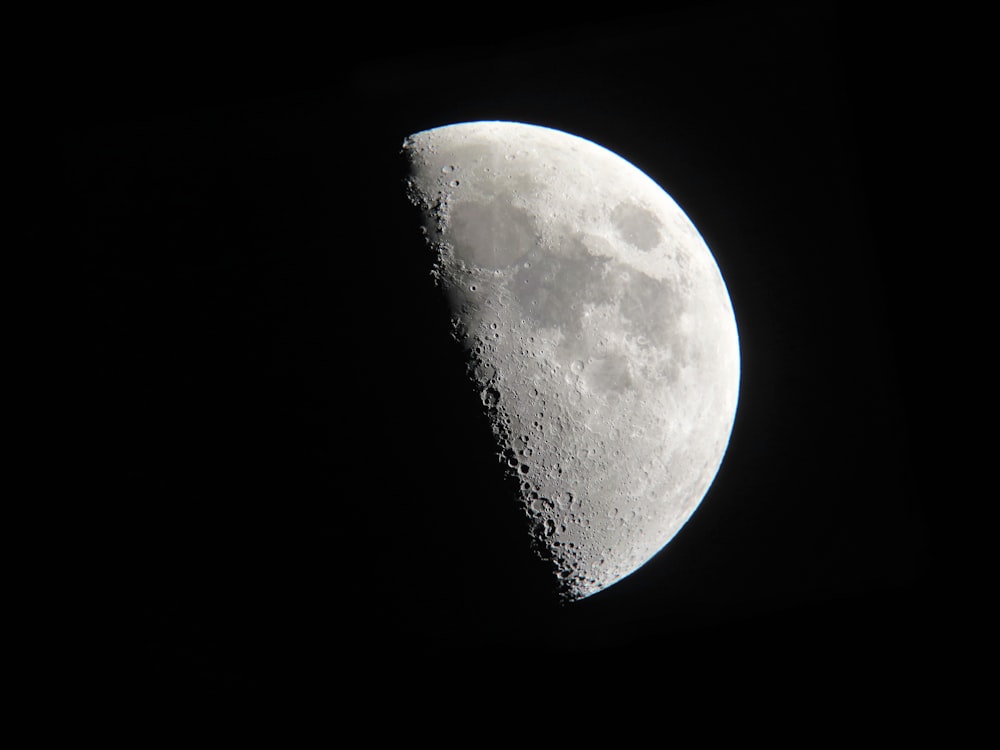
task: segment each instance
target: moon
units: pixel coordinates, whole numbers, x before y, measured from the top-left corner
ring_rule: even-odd
[[[514,482],[516,500],[527,520],[526,540],[551,566],[556,596],[574,602],[599,592],[639,569],[670,542],[701,503],[717,474],[729,443],[737,407],[740,378],[740,350],[734,311],[720,269],[701,235],[676,202],[647,175],[618,155],[586,139],[546,127],[515,122],[483,121],[447,125],[409,135],[401,149],[408,166],[407,198],[420,209],[426,242],[433,252],[431,274],[448,301],[452,335],[465,350],[469,376],[491,426],[502,471]]]

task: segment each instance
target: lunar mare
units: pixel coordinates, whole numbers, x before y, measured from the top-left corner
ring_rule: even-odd
[[[560,131],[521,123],[489,121],[450,125],[413,134],[402,145],[409,166],[408,197],[423,213],[425,238],[434,252],[433,276],[449,300],[453,334],[467,351],[469,373],[488,415],[505,470],[515,479],[536,551],[551,563],[560,595],[570,601],[590,596],[635,571],[669,543],[699,505],[718,472],[729,441],[738,400],[740,361],[737,329],[730,298],[716,262],[698,231],[673,199],[637,167],[598,144]]]

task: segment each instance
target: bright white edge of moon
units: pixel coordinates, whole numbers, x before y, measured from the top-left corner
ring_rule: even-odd
[[[731,301],[715,259],[698,231],[674,200],[650,178],[623,158],[588,140],[553,129],[514,122],[486,121],[449,125],[413,134],[404,141],[403,153],[409,164],[408,198],[423,211],[425,238],[434,252],[433,277],[450,302],[453,335],[466,349],[469,373],[489,417],[503,467],[516,482],[536,552],[551,563],[560,596],[567,601],[585,598],[633,573],[669,543],[698,507],[718,472],[730,438],[738,400],[740,365],[738,334]]]

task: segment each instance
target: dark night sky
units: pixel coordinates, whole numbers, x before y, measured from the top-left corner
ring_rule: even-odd
[[[893,135],[912,106],[912,71],[897,62],[910,48],[897,21],[862,17],[843,5],[680,3],[651,14],[618,13],[573,21],[516,9],[427,25],[415,18],[357,18],[282,33],[282,29],[143,23],[133,34],[72,46],[52,88],[67,218],[58,231],[82,283],[71,327],[80,346],[71,433],[83,447],[78,476],[93,498],[85,518],[99,530],[93,554],[106,572],[91,603],[107,662],[131,686],[224,690],[288,681],[306,687],[339,675],[390,674],[397,669],[454,669],[468,676],[524,669],[544,673],[550,663],[628,664],[696,671],[759,667],[822,672],[877,661],[900,666],[917,639],[927,644],[936,599],[928,583],[929,520],[917,480],[910,360],[915,317],[902,184],[913,176]],[[743,355],[741,401],[728,455],[705,502],[674,542],[639,572],[590,600],[561,610],[543,601],[488,442],[441,324],[442,309],[426,274],[428,261],[402,197],[397,151],[405,135],[437,125],[476,119],[511,119],[563,129],[615,150],[657,180],[687,212],[712,248],[734,299]]]

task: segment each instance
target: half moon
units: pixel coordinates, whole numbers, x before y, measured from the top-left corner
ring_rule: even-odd
[[[590,141],[550,128],[511,122],[486,121],[455,124],[417,133],[404,140],[403,153],[409,163],[408,196],[423,212],[425,238],[434,252],[433,278],[449,299],[453,333],[468,353],[468,370],[491,424],[503,470],[515,479],[535,550],[550,562],[558,593],[568,601],[587,597],[633,573],[669,543],[697,508],[715,478],[728,445],[738,401],[740,357],[736,323],[728,291],[709,247],[676,202],[644,173],[618,155]]]

